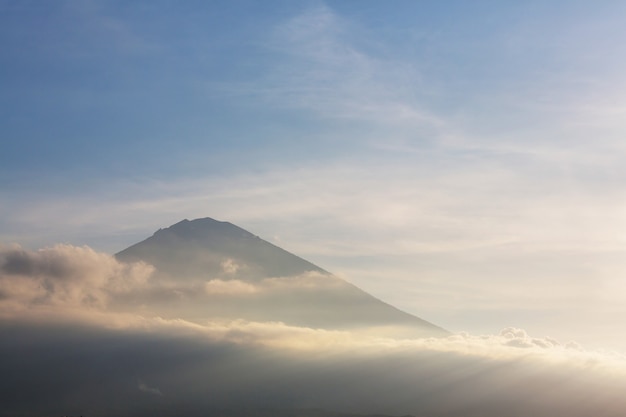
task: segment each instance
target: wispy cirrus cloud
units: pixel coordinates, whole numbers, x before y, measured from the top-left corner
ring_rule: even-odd
[[[304,10],[274,27],[267,39],[259,43],[272,59],[264,68],[264,74],[252,83],[222,84],[212,88],[248,97],[251,101],[247,105],[264,106],[269,105],[279,110],[297,111],[306,116],[352,123],[356,121],[370,125],[401,128],[431,128],[441,123],[440,119],[415,97],[420,94],[415,84],[422,85],[421,76],[413,66],[400,60],[390,60],[382,56],[376,56],[361,46],[367,45],[367,41],[359,41],[360,36],[368,37],[366,29],[336,13],[333,9],[322,3]]]

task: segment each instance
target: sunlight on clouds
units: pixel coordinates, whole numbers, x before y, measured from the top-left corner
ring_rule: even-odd
[[[210,295],[241,295],[254,294],[259,291],[256,286],[239,280],[226,280],[214,279],[207,282],[204,287],[206,293]]]
[[[204,287],[207,294],[212,295],[230,295],[234,296],[239,295],[264,294],[283,294],[288,297],[288,292],[340,288],[345,287],[345,283],[333,276],[313,271],[308,272],[297,276],[264,278],[257,283],[251,283],[235,279],[224,280],[220,279],[213,279],[205,283]]]
[[[293,289],[315,290],[316,289],[327,289],[340,288],[346,284],[334,276],[314,271],[308,271],[308,272],[295,276],[266,278],[261,281],[261,286],[265,288],[269,291],[287,291]]]
[[[155,268],[144,263],[122,264],[110,255],[97,252],[88,247],[78,247],[60,244],[50,248],[42,249],[36,252],[23,249],[19,246],[0,247],[0,293],[10,300],[17,299],[28,304],[45,304],[80,306],[104,308],[112,296],[146,287],[148,279]]]
[[[232,259],[225,259],[221,264],[222,270],[228,275],[236,274],[237,272],[241,267]]]
[[[498,336],[474,336],[462,333],[445,338],[411,339],[380,338],[373,329],[353,332],[305,328],[277,322],[255,322],[243,320],[208,321],[192,323],[180,318],[167,319],[158,317],[143,316],[140,306],[133,311],[117,311],[108,305],[117,297],[123,297],[134,291],[146,291],[157,284],[148,281],[154,268],[142,263],[125,264],[108,255],[96,252],[89,248],[61,245],[36,251],[29,251],[14,245],[3,247],[0,253],[0,302],[5,320],[18,320],[22,318],[48,320],[78,320],[82,317],[93,324],[122,328],[126,326],[133,328],[182,329],[200,332],[216,340],[242,341],[304,349],[315,349],[320,346],[333,346],[344,349],[360,346],[365,349],[369,346],[405,348],[454,350],[471,354],[481,353],[489,357],[491,351],[503,354],[522,350],[540,352],[545,350],[563,352],[568,351],[585,352],[576,343],[562,344],[551,338],[537,338],[529,336],[524,330],[512,327],[505,328]],[[310,272],[300,276],[267,278],[253,284],[235,279],[227,280],[214,279],[204,284],[208,295],[249,295],[259,293],[280,293],[284,291],[330,289],[346,285],[342,281],[334,277],[316,272]],[[181,283],[179,288],[173,287],[169,291],[184,290],[185,283]],[[22,314],[30,308],[29,314]],[[10,313],[15,308],[15,315]]]
[[[369,354],[414,351],[439,351],[479,357],[505,359],[534,357],[538,360],[560,360],[580,358],[582,364],[591,361],[597,366],[624,366],[622,355],[584,351],[575,341],[562,344],[552,338],[537,338],[529,336],[524,330],[511,327],[503,329],[499,335],[484,335],[478,336],[462,333],[442,338],[410,339],[396,339],[378,336],[376,328],[350,331],[315,329],[289,325],[279,322],[254,322],[243,320],[206,321],[201,323],[178,319],[144,316],[140,308],[135,312],[117,312],[106,307],[104,303],[98,304],[96,309],[84,309],[84,303],[92,307],[91,297],[101,297],[101,293],[107,286],[104,281],[101,288],[94,287],[89,283],[74,282],[72,291],[64,287],[62,295],[44,297],[40,291],[30,290],[33,285],[19,283],[25,277],[5,276],[1,277],[3,298],[0,302],[3,320],[48,323],[81,323],[119,330],[129,329],[134,331],[163,332],[185,337],[196,334],[217,342],[241,343],[302,351],[315,351],[328,348],[337,353],[357,350],[363,354]],[[290,282],[285,278],[272,278],[256,286],[239,281],[209,281],[207,288],[212,287],[209,295],[245,295],[263,291],[281,290],[284,285],[288,287],[299,286],[298,281]],[[128,270],[119,267],[115,273],[121,278],[128,278]],[[83,296],[70,298],[64,296],[67,291]],[[16,291],[8,284],[12,279],[18,282]],[[33,277],[33,282],[37,282],[38,277]],[[74,272],[68,269],[70,275]]]
[[[570,415],[584,417],[593,409],[598,416],[619,416],[626,407],[621,395],[626,387],[626,356],[614,352],[586,350],[575,342],[562,343],[551,337],[536,337],[519,328],[507,327],[498,334],[481,335],[461,333],[439,338],[385,338],[375,326],[351,330],[337,330],[290,325],[280,321],[216,320],[211,316],[191,321],[180,316],[163,317],[138,305],[120,310],[118,300],[155,290],[164,290],[149,278],[153,268],[144,264],[125,264],[87,247],[57,246],[32,252],[17,246],[4,246],[0,251],[0,332],[13,332],[0,347],[3,358],[20,353],[20,343],[46,350],[50,365],[20,365],[20,370],[31,381],[47,380],[47,372],[56,362],[58,339],[64,353],[70,342],[74,360],[78,363],[96,352],[99,361],[120,360],[143,364],[139,372],[107,365],[98,374],[102,381],[131,379],[133,390],[189,404],[222,405],[219,398],[230,398],[238,404],[256,404],[248,391],[265,392],[279,405],[314,399],[314,405],[365,412],[426,413],[446,412],[453,416],[481,415],[491,417],[502,415],[502,406],[522,410],[520,416]],[[252,296],[258,293],[272,293],[287,297],[293,292],[335,288],[341,281],[318,272],[295,277],[273,277],[250,284],[236,279],[205,282],[206,296]],[[67,390],[81,392],[74,381],[68,382],[54,373],[57,382]],[[196,388],[187,393],[185,387],[207,387],[211,394],[229,392],[227,397],[220,394],[208,401],[204,389]],[[194,292],[193,283],[166,290]],[[14,360],[2,365],[11,368]],[[103,338],[115,343],[97,342]]]

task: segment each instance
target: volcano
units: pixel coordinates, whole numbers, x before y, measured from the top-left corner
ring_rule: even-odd
[[[150,237],[116,254],[119,261],[130,262],[142,261],[155,266],[153,289],[138,299],[128,300],[164,317],[177,317],[198,322],[214,319],[282,322],[289,325],[327,329],[374,331],[381,335],[409,337],[443,336],[449,334],[445,330],[422,319],[402,311],[382,301],[314,264],[284,250],[233,224],[208,218],[190,220],[185,219],[165,229],[160,229]],[[179,288],[183,282],[185,290],[171,288]]]

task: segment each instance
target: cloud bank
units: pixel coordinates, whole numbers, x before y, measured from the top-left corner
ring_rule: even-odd
[[[154,268],[144,263],[123,264],[107,254],[97,252],[88,247],[79,247],[68,245],[59,245],[37,251],[31,251],[15,246],[0,246],[0,306],[11,304],[26,307],[44,305],[71,307],[82,307],[105,308],[111,298],[132,291],[145,288]]]
[[[0,248],[0,364],[4,377],[0,381],[1,415],[39,415],[43,413],[144,416],[183,412],[192,415],[210,415],[224,409],[276,407],[283,409],[318,407],[346,412],[452,416],[622,416],[626,411],[626,359],[615,353],[588,351],[574,343],[561,343],[549,337],[536,338],[513,326],[495,335],[457,334],[442,338],[400,339],[380,336],[374,329],[358,331],[303,327],[272,321],[194,319],[163,317],[136,304],[132,309],[125,304],[134,293],[154,291],[149,264],[124,264],[107,255],[88,248],[60,245],[34,252],[13,245]],[[242,281],[210,280],[205,283],[205,296],[247,296],[275,291],[286,296],[294,289],[309,286],[311,277],[281,277],[250,284]]]

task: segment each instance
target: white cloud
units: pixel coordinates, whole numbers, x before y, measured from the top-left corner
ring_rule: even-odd
[[[219,296],[230,295],[248,295],[257,293],[259,290],[255,285],[234,279],[232,280],[226,280],[214,279],[206,282],[204,287],[205,291],[208,295],[215,295]]]
[[[260,287],[268,291],[308,290],[327,289],[340,288],[346,284],[343,281],[334,276],[321,273],[314,271],[310,271],[297,276],[281,277],[266,278],[261,281]]]
[[[237,273],[241,268],[241,266],[236,262],[232,259],[225,259],[221,264],[222,269],[225,274],[232,275]]]
[[[334,276],[312,271],[296,276],[266,278],[254,283],[247,282],[236,279],[221,280],[223,279],[213,279],[205,283],[204,288],[207,294],[213,296],[248,296],[253,294],[266,295],[271,294],[289,297],[289,293],[327,289],[336,289],[345,287],[346,283]]]
[[[144,263],[127,264],[118,262],[113,256],[95,251],[88,247],[78,247],[60,244],[53,247],[34,251],[26,250],[17,245],[0,247],[0,306],[9,302],[19,301],[25,305],[62,305],[68,307],[87,307],[104,308],[112,296],[144,288],[154,268]]]

